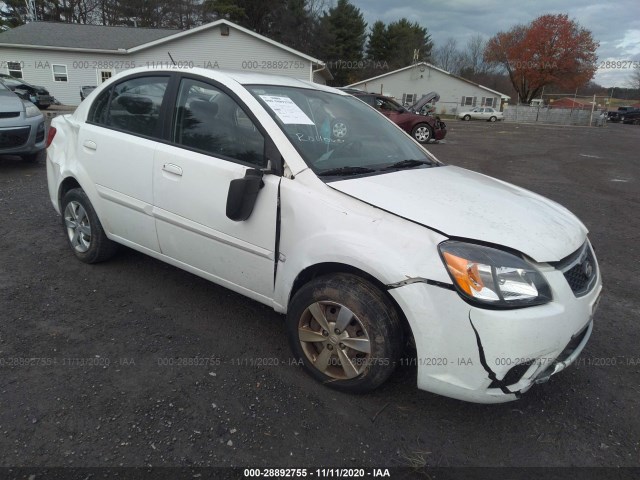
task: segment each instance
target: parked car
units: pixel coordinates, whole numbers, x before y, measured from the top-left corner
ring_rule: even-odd
[[[0,79],[0,155],[17,155],[28,161],[36,161],[45,147],[45,125],[44,116],[37,107],[30,102],[22,99],[13,92]]]
[[[41,109],[47,109],[55,101],[49,93],[44,87],[33,85],[21,79],[18,79],[5,74],[0,74],[0,78],[5,84],[9,88],[21,98],[29,101]]]
[[[485,120],[491,122],[493,122],[504,119],[503,113],[493,108],[489,107],[477,107],[469,111],[466,111],[458,113],[457,118],[467,121],[474,119],[479,120]]]
[[[608,112],[608,121],[615,122],[619,122],[628,123],[630,122],[625,122],[628,113],[640,111],[638,108],[630,106],[622,106],[618,107],[617,111],[612,112]]]
[[[62,219],[64,234],[74,255],[86,264],[109,260],[120,243],[212,281],[286,314],[286,327],[292,351],[312,377],[326,385],[347,392],[367,391],[380,386],[400,363],[417,365],[418,388],[469,401],[491,403],[513,400],[574,362],[589,338],[603,282],[584,225],[565,208],[532,192],[455,166],[446,166],[389,120],[350,95],[328,87],[288,77],[202,69],[170,70],[140,68],[120,73],[102,85],[70,115],[54,117],[48,141],[47,174],[50,199]],[[342,118],[350,128],[347,138],[334,138],[328,128],[331,118]],[[121,92],[149,93],[146,101],[118,102]],[[403,356],[408,343],[416,346],[414,362]],[[260,355],[262,336],[254,338],[255,356]],[[120,112],[114,124],[112,109]]]
[[[95,86],[82,86],[80,89],[80,95],[81,101],[84,101],[87,96],[94,90],[98,87]]]
[[[408,133],[421,144],[428,144],[432,139],[439,140],[444,139],[447,131],[445,122],[441,121],[439,117],[434,117],[422,115],[420,113],[423,107],[429,102],[434,101],[434,96],[428,96],[421,99],[413,105],[406,108],[391,98],[383,95],[365,92],[354,89],[344,89],[343,91],[352,95],[373,107],[395,123]]]
[[[636,109],[636,110],[626,112],[623,119],[621,121],[625,124],[630,124],[639,125],[640,123],[640,109]]]

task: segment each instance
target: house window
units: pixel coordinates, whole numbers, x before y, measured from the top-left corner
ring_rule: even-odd
[[[7,62],[8,72],[11,77],[22,79],[23,78],[22,69],[22,62]]]
[[[461,106],[476,106],[476,98],[478,97],[462,97]]]
[[[411,105],[417,102],[417,94],[413,93],[413,94],[404,93],[402,97],[402,104],[405,105]]]
[[[53,77],[54,81],[59,82],[67,82],[68,80],[67,69],[66,65],[58,65],[54,64],[52,65]]]
[[[99,70],[98,73],[98,77],[99,83],[103,83],[111,78],[113,74],[113,70]]]

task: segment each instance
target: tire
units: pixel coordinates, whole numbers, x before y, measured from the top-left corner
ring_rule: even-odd
[[[116,252],[118,247],[116,243],[108,239],[86,193],[80,187],[68,191],[64,196],[61,203],[62,225],[72,251],[80,261],[91,264],[100,262],[110,259]]]
[[[334,274],[318,277],[305,285],[296,293],[290,303],[287,316],[287,328],[290,345],[295,358],[301,361],[308,373],[317,380],[335,389],[352,393],[362,393],[375,389],[385,382],[392,373],[401,354],[403,342],[403,328],[398,312],[378,288],[362,278],[352,274]]]
[[[347,123],[341,119],[337,119],[332,122],[331,127],[331,135],[333,139],[344,140],[348,135],[348,128]]]
[[[490,116],[489,122],[496,122],[497,118],[498,117],[493,116],[491,118]]]
[[[413,138],[422,144],[427,144],[433,137],[433,132],[431,128],[428,124],[424,123],[420,123],[413,128],[411,134]]]
[[[470,115],[465,115],[463,118],[464,121],[470,121],[471,119]]]

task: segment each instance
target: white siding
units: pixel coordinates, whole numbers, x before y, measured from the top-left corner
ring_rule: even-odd
[[[23,79],[31,83],[43,86],[63,104],[76,105],[80,102],[79,90],[82,85],[97,85],[98,71],[96,67],[113,65],[115,74],[132,67],[159,65],[171,65],[169,52],[178,65],[235,70],[250,70],[255,72],[279,74],[307,80],[311,79],[313,66],[310,61],[234,28],[230,28],[229,36],[222,36],[218,26],[130,54],[104,54],[0,47],[0,64],[4,67],[1,73],[8,73],[5,63],[13,61],[23,62]],[[67,65],[68,82],[53,82],[52,64]]]
[[[461,106],[462,97],[476,97],[476,106],[480,106],[483,98],[492,97],[500,109],[500,96],[489,91],[457,78],[446,74],[424,65],[424,71],[420,71],[420,65],[416,67],[397,72],[369,82],[362,82],[351,86],[375,93],[381,93],[393,97],[401,102],[404,94],[417,94],[418,100],[423,95],[433,91],[437,92],[441,96],[436,105],[436,113],[454,113],[473,108],[466,106]]]

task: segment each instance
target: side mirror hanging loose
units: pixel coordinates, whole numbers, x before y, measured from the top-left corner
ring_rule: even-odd
[[[228,218],[234,221],[243,221],[249,218],[255,205],[259,191],[264,185],[263,178],[263,171],[258,169],[247,169],[244,178],[235,179],[230,182],[227,200],[226,210],[226,214]]]

